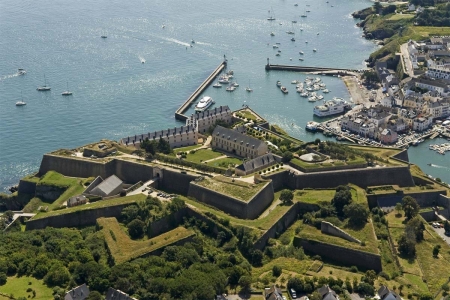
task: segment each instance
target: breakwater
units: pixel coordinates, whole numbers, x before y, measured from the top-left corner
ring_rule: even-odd
[[[183,114],[188,108],[198,97],[214,80],[226,66],[227,65],[227,61],[225,58],[224,61],[208,76],[205,80],[189,97],[177,110],[175,113],[175,119],[182,121],[186,121],[188,117],[187,116]]]
[[[354,72],[358,70],[345,69],[341,68],[319,67],[296,66],[294,65],[272,65],[268,62],[265,66],[266,71],[273,70],[289,71],[302,72],[326,72],[329,74],[335,74],[333,73],[344,75],[348,72]]]

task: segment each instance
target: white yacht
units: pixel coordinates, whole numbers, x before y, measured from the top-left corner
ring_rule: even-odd
[[[273,48],[279,48],[279,46],[277,45],[273,45]]]
[[[314,115],[318,116],[319,117],[323,117],[341,113],[344,112],[345,108],[345,104],[343,101],[329,100],[330,101],[325,101],[323,105],[318,105],[314,107]]]
[[[309,122],[308,122],[306,126],[306,130],[310,131],[314,131],[313,132],[317,130],[317,126],[320,125],[316,122],[311,121]]]
[[[305,53],[302,51],[300,51],[299,54],[302,55]]]
[[[253,89],[249,87],[247,87],[246,90],[248,92],[253,92]]]
[[[324,96],[322,95],[318,95],[317,98],[319,100],[323,100],[324,98]]]
[[[236,88],[233,86],[231,85],[227,87],[226,90],[226,91],[231,92],[233,92]]]
[[[218,81],[219,83],[224,84],[228,84],[229,82],[228,77],[226,76],[221,76]]]
[[[106,39],[108,37],[106,35],[102,35],[101,37],[102,39]]]
[[[313,49],[313,52],[317,52],[317,49]]]
[[[195,110],[198,111],[203,111],[205,110],[214,103],[213,99],[212,98],[208,96],[204,96],[195,107]]]
[[[72,93],[70,90],[69,92],[68,83],[67,81],[67,90],[61,93],[63,94],[60,95],[67,96],[72,95]]]
[[[27,105],[25,104],[27,103],[22,100],[19,101],[15,103],[17,104],[14,105],[18,106],[22,106]]]
[[[52,88],[46,85],[46,79],[44,74],[44,84],[43,86],[39,86],[37,89],[37,91],[50,91],[51,89]]]
[[[218,82],[212,86],[215,88],[220,88],[223,86]]]
[[[304,92],[300,94],[300,96],[305,98],[309,96],[309,93],[305,91]]]
[[[271,36],[275,36],[275,35],[272,31],[270,34]]]
[[[234,87],[239,87],[239,84],[235,81],[236,82],[232,82],[231,85]]]
[[[325,93],[329,93],[330,91],[327,89],[325,89],[321,92]]]
[[[277,81],[276,84],[278,87],[281,87],[282,83],[281,85],[281,81]]]
[[[283,86],[281,86],[280,89],[284,94],[287,94],[288,92],[287,88]]]
[[[304,61],[304,59],[303,58],[299,58],[299,61]]]

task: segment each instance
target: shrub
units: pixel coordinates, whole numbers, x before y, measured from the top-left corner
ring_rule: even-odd
[[[282,268],[280,266],[276,265],[274,265],[272,269],[272,272],[273,276],[278,277],[280,276],[282,272]]]
[[[356,273],[358,272],[358,268],[355,266],[351,266],[350,269],[351,272]]]

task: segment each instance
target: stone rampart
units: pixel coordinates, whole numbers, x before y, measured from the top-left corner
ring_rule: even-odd
[[[53,186],[49,185],[37,184],[35,193],[35,197],[41,198],[41,199],[53,202],[54,201],[60,197],[66,190],[67,189],[63,187]]]
[[[336,226],[331,223],[325,221],[321,221],[321,232],[323,233],[342,238],[351,242],[355,242],[356,243],[361,244],[361,241],[355,238],[343,230]]]
[[[334,245],[312,240],[304,239],[295,236],[293,244],[297,247],[303,247],[304,250],[321,256],[321,257],[326,258],[339,263],[350,266],[354,265],[361,268],[374,270],[378,272],[382,270],[381,257],[380,255]]]
[[[50,154],[45,154],[42,159],[39,171],[39,175],[43,175],[49,171],[53,170],[57,172],[66,176],[74,177],[78,177],[85,178],[93,176],[101,176],[102,178],[106,178],[113,174],[114,169],[115,160],[105,163],[93,161],[89,161],[84,159],[77,159],[75,158],[58,156]]]
[[[242,201],[230,196],[222,194],[199,185],[192,181],[189,188],[188,195],[189,196],[193,197],[199,201],[215,207],[233,216],[244,219],[254,219],[261,214],[274,199],[274,195],[272,182],[268,182],[249,202]]]
[[[390,193],[385,193],[377,195],[368,194],[369,205],[375,201],[379,207],[395,207],[396,203],[401,203],[404,196],[410,196],[414,198],[421,207],[429,207],[439,205],[439,200],[441,195],[447,192],[444,190],[424,190],[420,192],[397,191]]]
[[[367,167],[367,163],[356,164],[352,165],[334,166],[324,167],[312,169],[308,168],[304,168],[300,166],[293,163],[288,163],[291,167],[305,173],[325,172],[332,171],[338,171],[345,170],[358,169],[365,168]]]
[[[439,195],[438,199],[437,200],[437,205],[446,208],[447,212],[446,211],[447,216],[450,216],[450,197],[443,195]]]
[[[159,188],[178,193],[185,195],[188,195],[189,190],[191,181],[192,181],[198,177],[193,175],[188,174],[184,174],[179,171],[175,171],[164,169],[163,172],[163,177],[159,183]]]
[[[393,156],[393,158],[394,158],[407,163],[408,162],[409,162],[408,150],[406,149],[402,151]]]
[[[134,203],[129,203],[125,204],[122,204],[106,207],[75,211],[76,212],[69,213],[37,219],[30,219],[26,224],[26,230],[30,230],[41,229],[48,227],[60,228],[67,227],[77,227],[95,225],[97,218],[104,217],[120,217],[123,208]]]
[[[135,162],[123,160],[115,160],[115,170],[114,174],[118,177],[125,182],[130,183],[135,183],[139,181],[145,182],[153,178],[153,168],[151,165]]]
[[[34,195],[36,191],[36,187],[37,183],[36,182],[32,182],[21,179],[19,182],[18,189],[18,193],[21,194],[30,194]]]
[[[273,174],[267,175],[262,175],[260,176],[264,179],[272,180],[272,182],[274,190],[278,190],[282,189],[285,185],[285,181],[288,173],[290,172],[286,170],[287,171],[278,172]]]

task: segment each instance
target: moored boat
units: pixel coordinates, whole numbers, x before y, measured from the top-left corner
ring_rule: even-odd
[[[214,103],[213,99],[212,98],[208,96],[204,96],[195,107],[195,110],[198,111],[203,111],[205,110]]]

